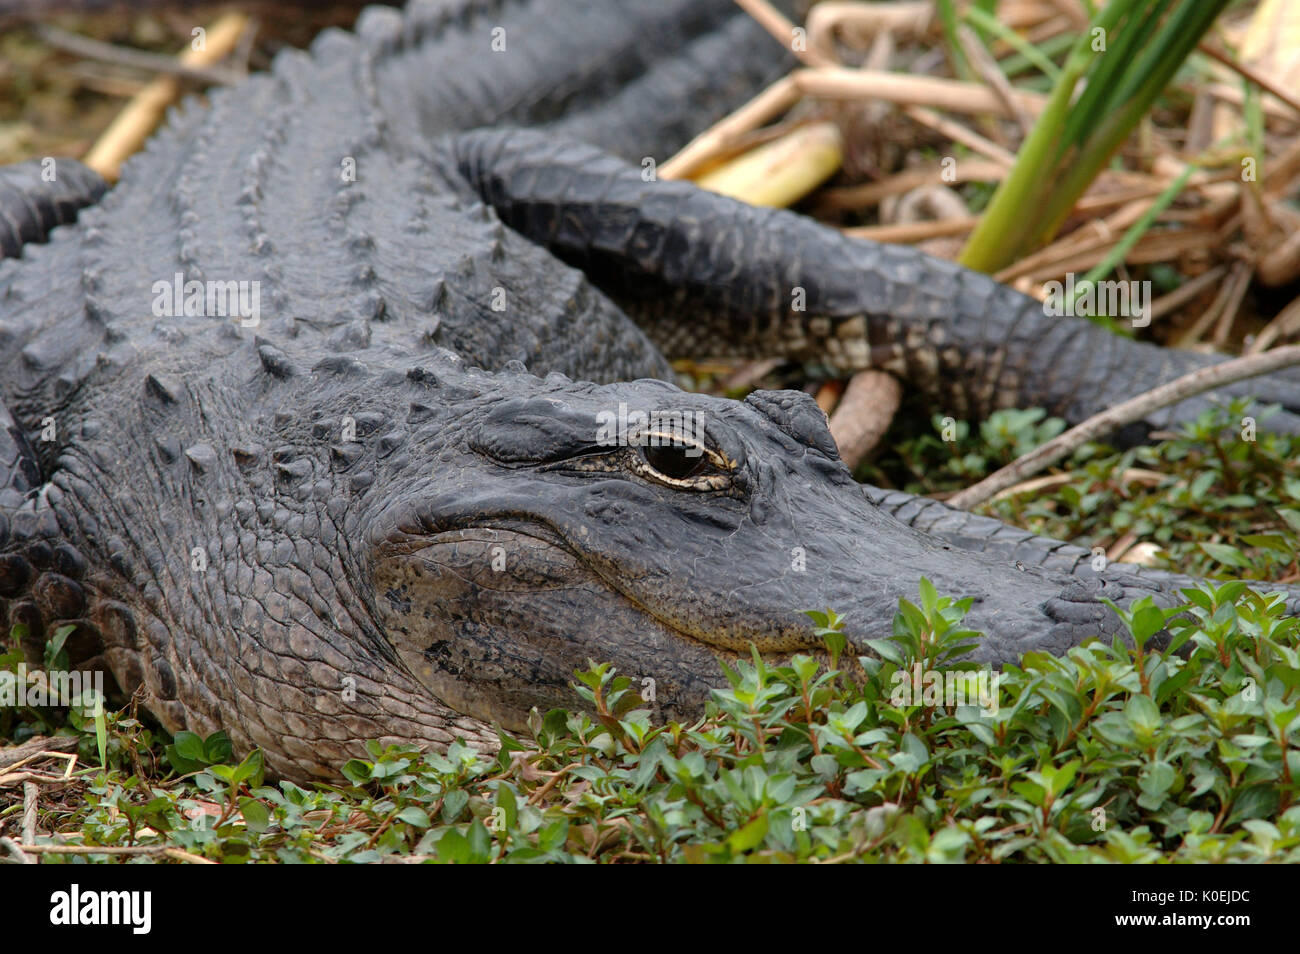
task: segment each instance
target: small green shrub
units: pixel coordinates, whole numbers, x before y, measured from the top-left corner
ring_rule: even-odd
[[[256,751],[238,765],[205,763],[230,751],[225,739],[177,735],[165,757],[184,776],[145,777],[134,739],[115,746],[121,765],[83,771],[85,787],[60,820],[61,839],[89,845],[136,845],[149,857],[194,855],[222,861],[376,861],[391,855],[447,862],[617,862],[836,861],[967,862],[1300,861],[1299,753],[1300,622],[1238,582],[1188,591],[1184,607],[1162,611],[1144,600],[1122,613],[1134,645],[1089,643],[1060,658],[1032,652],[997,678],[962,659],[978,635],[960,628],[969,603],[942,596],[923,580],[918,603],[901,599],[891,639],[874,641],[857,680],[826,670],[804,655],[776,667],[757,657],[726,671],[727,682],[699,724],[655,726],[627,679],[603,664],[579,674],[576,689],[583,711],[534,714],[531,741],[503,738],[501,752],[489,758],[457,744],[441,755],[376,745],[342,768],[350,784],[307,790],[291,783],[265,784]],[[809,614],[833,644],[840,620],[830,612]],[[1171,636],[1164,651],[1153,651],[1149,639],[1162,630]]]

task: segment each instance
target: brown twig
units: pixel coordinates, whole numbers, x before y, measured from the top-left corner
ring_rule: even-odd
[[[1214,83],[1202,88],[1219,101],[1241,108],[1246,102],[1246,93],[1240,86],[1227,83]],[[1287,104],[1278,102],[1268,97],[1261,97],[1260,107],[1264,113],[1266,119],[1282,121],[1293,127],[1297,121],[1297,113]]]
[[[1300,364],[1300,345],[1293,345],[1254,355],[1244,356],[1197,370],[1121,403],[1092,417],[1024,455],[983,480],[951,497],[946,503],[958,509],[971,509],[1003,490],[1054,464],[1087,442],[1096,440],[1155,411],[1214,388],[1284,368]]]
[[[793,43],[796,33],[796,26],[766,0],[735,0],[736,4],[765,29],[785,48],[791,50],[800,61],[815,67],[835,64],[835,60],[810,43],[801,49],[799,44]]]
[[[1239,302],[1249,284],[1252,269],[1245,262],[1236,262],[1231,266],[1228,278],[1222,285],[1218,294],[1213,302],[1191,327],[1177,339],[1176,346],[1185,348],[1198,342],[1228,308],[1233,307],[1233,302]]]
[[[239,82],[243,77],[238,72],[224,68],[192,65],[170,56],[114,45],[76,34],[48,24],[36,24],[36,34],[49,45],[84,58],[195,81],[207,85],[229,85]]]
[[[10,838],[6,837],[0,837],[0,849],[9,853],[16,863],[21,864],[36,864],[35,860],[22,850],[21,845]]]
[[[1262,283],[1271,287],[1275,287],[1289,283],[1300,270],[1300,232],[1294,232],[1287,235],[1277,244],[1262,256],[1256,266],[1256,275]]]
[[[1176,289],[1153,301],[1151,308],[1151,319],[1156,319],[1172,311],[1193,300],[1204,291],[1219,282],[1227,272],[1227,266],[1219,265],[1210,269],[1203,274],[1185,282]]]
[[[718,381],[716,385],[717,390],[725,394],[736,391],[748,389],[757,385],[759,381],[784,363],[782,358],[768,358],[745,363]]]
[[[71,757],[68,752],[75,752],[77,741],[74,737],[42,737],[34,737],[21,745],[0,747],[0,769],[14,769],[37,757],[45,756],[66,759],[71,758],[75,759],[75,753]]]
[[[993,502],[1027,493],[1033,493],[1062,486],[1080,478],[1080,472],[1063,472],[1029,479],[1004,489],[993,496]],[[1154,485],[1166,479],[1166,475],[1159,472],[1140,468],[1129,468],[1119,476],[1120,485],[1136,482]]]
[[[1279,337],[1292,335],[1300,328],[1300,297],[1296,297],[1284,307],[1242,352],[1248,354],[1262,353]]]
[[[968,60],[978,73],[995,93],[1020,126],[1023,134],[1028,135],[1033,124],[1033,120],[1016,99],[1015,91],[1002,72],[998,63],[977,37],[972,29],[964,24],[960,24],[957,29],[957,38]]]
[[[728,153],[745,134],[774,119],[792,107],[800,99],[800,92],[792,76],[786,76],[776,82],[745,104],[697,136],[673,157],[658,166],[658,178],[671,179],[689,178],[712,160]]]
[[[1037,282],[1057,278],[1069,272],[1083,273],[1100,264],[1122,237],[1121,233],[1104,240],[1099,240],[1083,248],[1054,251],[1053,257],[1025,265],[1037,256],[1031,256],[1006,271],[1012,274],[999,273],[994,276],[999,281],[1008,285],[1025,275]],[[1181,260],[1191,253],[1214,247],[1217,243],[1216,232],[1200,229],[1149,231],[1136,243],[1125,258],[1129,265]]]
[[[39,787],[31,781],[25,781],[23,786],[24,794],[24,808],[22,826],[23,841],[29,844],[35,842],[38,804],[39,800]]]
[[[900,105],[941,107],[951,112],[1007,116],[1008,108],[1001,98],[983,85],[935,77],[913,75],[877,70],[857,70],[833,66],[797,70],[774,83],[739,109],[716,123],[685,146],[681,151],[658,167],[657,176],[670,179],[689,178],[710,162],[729,152],[741,137],[787,111],[804,96],[835,100],[880,100]],[[1019,109],[1036,116],[1046,102],[1043,95],[1016,90],[1012,98]]]
[[[846,228],[842,230],[845,235],[880,242],[902,244],[910,244],[934,238],[968,234],[979,221],[978,215],[936,221],[927,221]]]
[[[1247,262],[1238,262],[1233,267],[1230,292],[1219,315],[1211,341],[1217,350],[1223,350],[1226,346],[1243,301],[1251,283],[1252,269]]]
[[[791,76],[798,88],[808,95],[833,100],[881,99],[903,105],[935,106],[950,112],[991,115],[1014,119],[1001,97],[983,85],[938,77],[916,75],[873,70],[856,70],[840,67],[796,70]],[[1041,94],[1014,89],[1012,97],[1017,109],[1036,116],[1046,104],[1046,97]]]
[[[852,377],[829,423],[829,428],[845,464],[852,469],[879,444],[891,424],[901,402],[902,390],[898,380],[886,372],[875,370],[865,370]]]
[[[1236,61],[1226,53],[1209,43],[1203,42],[1197,46],[1199,51],[1227,67],[1268,93],[1272,95],[1298,113],[1300,113],[1300,101],[1289,92],[1251,67]]]
[[[887,4],[866,4],[859,2],[838,2],[834,0],[823,0],[810,9],[805,19],[810,44],[829,57],[833,55],[835,36],[873,37],[888,33],[903,37],[914,37],[925,33],[934,17],[934,5],[927,0],[895,2]]]
[[[155,856],[160,855],[196,864],[215,864],[214,861],[171,846],[114,846],[21,844],[21,850],[30,854],[88,855],[99,854],[114,856]]]
[[[946,118],[929,108],[917,106],[910,106],[903,109],[904,114],[915,121],[935,130],[955,142],[965,146],[1004,167],[1003,172],[1011,168],[1015,161],[1015,155],[1008,150],[955,121]]]
[[[827,210],[860,209],[872,207],[884,199],[906,193],[917,187],[943,181],[944,168],[940,166],[929,166],[922,168],[908,169],[875,182],[865,184],[825,190],[820,195],[818,207]],[[975,181],[987,182],[1000,180],[1007,168],[998,163],[980,160],[963,160],[952,165],[953,184]]]
[[[117,180],[123,162],[140,149],[144,142],[161,121],[167,108],[180,94],[181,84],[176,76],[160,76],[147,85],[116,118],[82,160],[106,179]],[[187,48],[179,60],[188,67],[204,67],[220,61],[236,46],[248,20],[246,14],[232,13],[224,16],[209,29],[202,49]]]

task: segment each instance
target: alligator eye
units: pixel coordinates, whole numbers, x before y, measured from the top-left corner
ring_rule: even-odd
[[[642,477],[676,488],[708,491],[725,489],[731,484],[733,467],[721,455],[701,444],[669,434],[651,434],[638,446],[629,449],[631,468]]]
[[[646,464],[662,475],[674,480],[685,480],[698,475],[708,469],[710,465],[708,458],[697,448],[677,447],[644,447],[640,449],[641,455]]]
[[[561,469],[569,472],[610,474],[629,472],[645,480],[677,489],[700,491],[728,491],[732,489],[737,468],[736,464],[696,439],[673,432],[644,432],[637,435],[611,453],[594,452],[545,465],[545,469]]]

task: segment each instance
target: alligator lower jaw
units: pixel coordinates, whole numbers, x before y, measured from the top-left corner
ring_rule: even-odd
[[[546,528],[515,523],[414,535],[402,532],[380,547],[374,565],[375,605],[388,639],[410,672],[439,700],[462,714],[515,731],[523,729],[531,709],[574,708],[580,702],[572,687],[576,674],[596,662],[609,662],[643,692],[650,686],[663,718],[691,721],[701,715],[713,689],[727,685],[720,663],[750,658],[752,641],[698,634],[676,627],[607,581]],[[758,648],[772,664],[781,664],[796,650],[819,655],[818,648],[804,643]]]
[[[812,634],[811,624],[797,632],[762,632],[752,627],[740,627],[719,618],[714,626],[683,620],[663,611],[663,606],[639,594],[634,582],[583,559],[557,530],[538,520],[511,519],[454,529],[423,531],[411,527],[409,520],[404,527],[391,533],[379,547],[380,559],[412,556],[439,546],[477,544],[488,548],[478,562],[478,567],[491,565],[495,574],[489,578],[476,573],[476,582],[489,592],[509,577],[512,560],[524,554],[536,559],[544,553],[547,565],[539,570],[545,576],[560,569],[578,582],[598,581],[672,636],[695,643],[725,657],[749,656],[755,648],[763,655],[787,655],[799,652],[819,652],[824,644]],[[533,578],[519,585],[540,589],[567,584],[565,580]],[[725,595],[718,594],[719,605],[727,600]]]

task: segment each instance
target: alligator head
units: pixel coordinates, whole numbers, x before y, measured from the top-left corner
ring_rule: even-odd
[[[652,679],[665,716],[698,716],[711,688],[722,682],[718,659],[757,651],[775,658],[823,649],[804,610],[832,607],[845,618],[846,635],[859,652],[863,639],[888,637],[899,596],[913,596],[922,575],[953,596],[976,599],[968,621],[988,633],[975,658],[999,664],[1030,648],[1059,650],[1115,628],[1114,616],[1078,581],[965,553],[900,523],[871,504],[840,460],[822,410],[802,392],[757,392],[740,402],[692,394],[655,379],[599,385],[517,374],[471,375],[472,393],[412,432],[401,466],[366,492],[364,587],[371,610],[407,668],[433,695],[463,714],[519,729],[532,707],[573,706],[573,674],[592,660],[609,662],[638,681]]]

